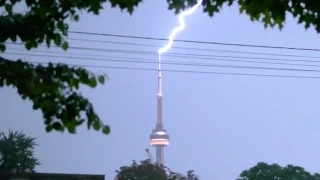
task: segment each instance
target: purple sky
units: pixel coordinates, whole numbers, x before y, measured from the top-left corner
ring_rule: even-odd
[[[205,180],[215,179],[226,180],[235,179],[241,171],[261,161],[272,163],[301,165],[311,172],[318,171],[320,144],[320,113],[318,109],[320,105],[319,80],[306,79],[216,75],[211,74],[181,73],[163,72],[164,124],[171,136],[170,146],[165,149],[165,164],[175,171],[183,172],[193,168]],[[114,69],[90,68],[95,72],[106,72],[110,79],[105,85],[93,90],[86,88],[82,89],[84,95],[90,98],[103,121],[111,126],[112,134],[106,137],[100,133],[80,128],[77,135],[54,133],[46,134],[40,112],[33,112],[31,102],[23,102],[12,87],[0,89],[0,112],[4,115],[0,123],[0,130],[12,129],[25,131],[30,136],[38,137],[38,145],[35,152],[43,164],[36,169],[41,172],[106,174],[106,179],[114,178],[114,171],[122,165],[130,165],[133,159],[142,161],[148,157],[144,149],[149,147],[149,135],[155,126],[156,112],[157,73],[152,71],[134,71]],[[262,24],[252,22],[244,15],[239,15],[237,7],[226,8],[212,19],[200,9],[193,15],[186,18],[187,28],[178,35],[176,39],[282,46],[318,48],[320,44],[318,36],[314,30],[305,31],[302,25],[296,25],[296,21],[290,17],[282,32],[277,29],[264,29]],[[178,22],[172,11],[167,11],[166,1],[154,1],[150,0],[143,3],[132,16],[106,5],[106,9],[97,17],[92,15],[82,15],[79,23],[71,23],[71,30],[103,33],[166,38]],[[147,68],[157,68],[157,64],[140,64],[107,61],[103,62],[77,59],[62,59],[11,55],[7,55],[8,58],[24,58],[31,61],[44,62],[50,61],[83,64]],[[174,46],[227,50],[231,50],[313,56],[320,56],[315,52],[251,48],[184,43],[175,43]],[[184,70],[276,74],[287,75],[320,76],[316,73],[278,72],[274,71],[204,67],[195,67],[164,65],[163,69],[175,69]],[[80,41],[70,41],[70,46],[157,52],[157,47],[130,46]],[[157,56],[113,53],[98,51],[83,51],[70,49],[68,53],[72,56],[77,52],[81,57],[98,56],[122,56],[157,60]],[[167,42],[146,40],[112,38],[108,37],[71,34],[70,37],[96,40],[130,42],[158,45],[163,45]],[[271,67],[271,65],[227,62],[215,62],[196,58],[190,59],[163,57],[167,60],[236,65],[259,66]],[[174,49],[170,53],[184,53],[239,56],[251,56],[243,54],[209,52]],[[7,52],[24,53],[18,46],[9,46]],[[67,56],[57,49],[52,49],[49,53]],[[286,68],[312,69],[307,67],[280,66]],[[41,49],[33,53],[44,54],[45,49]],[[150,150],[154,155],[154,148]]]

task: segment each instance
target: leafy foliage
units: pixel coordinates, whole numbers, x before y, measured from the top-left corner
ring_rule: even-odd
[[[302,0],[269,0],[265,1],[257,0],[203,0],[202,4],[204,8],[204,12],[211,16],[219,12],[223,7],[232,5],[237,4],[241,13],[244,13],[248,15],[252,21],[258,21],[263,23],[265,27],[272,27],[277,26],[281,29],[286,21],[287,15],[290,14],[294,17],[298,19],[298,23],[304,23],[305,28],[307,29],[312,26],[313,26],[319,34],[320,30],[320,22],[318,16],[320,12],[320,1]],[[176,14],[180,12],[180,11],[190,7],[197,3],[197,0],[187,0],[183,1],[179,0],[166,0],[169,4],[169,9],[174,10]]]
[[[103,134],[108,134],[110,130],[109,126],[103,124],[99,117],[95,112],[92,104],[78,92],[79,85],[86,85],[92,88],[96,87],[99,83],[104,84],[105,80],[105,75],[95,75],[83,68],[72,67],[65,64],[54,64],[50,62],[48,66],[40,65],[36,65],[18,60],[10,60],[0,56],[0,87],[7,86],[12,86],[16,88],[20,96],[24,99],[32,100],[34,109],[40,109],[43,113],[47,131],[55,130],[63,132],[66,128],[70,133],[75,133],[77,127],[86,121],[88,128],[92,127],[96,130],[102,130]],[[7,12],[0,16],[0,50],[5,53],[6,47],[6,42],[10,40],[15,42],[19,40],[24,44],[26,49],[37,48],[39,44],[44,43],[49,47],[53,44],[61,47],[66,50],[70,46],[64,39],[68,34],[68,24],[65,22],[69,19],[76,21],[80,20],[78,12],[82,10],[96,14],[102,9],[102,4],[107,0],[91,1],[84,1],[78,0],[64,1],[48,0],[44,1],[28,0],[14,0],[8,1],[0,0],[0,7],[5,9]],[[12,11],[13,6],[24,1],[29,9],[26,13],[16,13]]]
[[[151,163],[150,160],[145,160],[138,163],[135,161],[129,166],[122,166],[116,171],[116,175],[115,179],[118,180],[129,180],[133,179],[140,180],[146,180],[144,179],[151,180],[200,180],[199,176],[194,174],[193,170],[188,171],[186,175],[179,173],[171,171],[170,169],[164,166],[162,166],[156,165]]]
[[[40,164],[39,160],[35,157],[34,156],[34,148],[37,144],[35,143],[36,138],[32,138],[27,136],[21,132],[16,131],[14,132],[10,130],[7,136],[4,132],[0,132],[0,172],[34,172],[37,165],[41,165]]]
[[[87,123],[88,127],[93,126],[97,131],[101,125],[96,123],[100,123],[99,117],[94,112],[92,104],[78,93],[74,91],[79,88],[80,82],[94,88],[97,84],[97,81],[103,82],[104,80],[102,76],[97,80],[94,75],[81,68],[70,67],[62,64],[54,65],[50,63],[46,68],[41,65],[34,65],[20,61],[11,61],[0,57],[0,87],[7,85],[7,86],[11,85],[17,88],[18,92],[23,99],[30,99],[33,103],[33,108],[42,110],[45,121],[47,131],[54,129],[62,132],[65,126],[71,133],[74,133],[76,127],[84,122],[85,118],[80,116],[80,113],[84,111],[86,114]],[[104,131],[109,131],[106,126]],[[61,119],[61,122],[56,120]],[[9,69],[11,71],[5,71]]]
[[[265,179],[267,180],[272,179],[291,180],[295,179],[300,180],[318,180],[320,179],[320,175],[316,173],[314,174],[310,174],[312,173],[308,172],[303,168],[298,166],[290,165],[283,167],[277,164],[268,164],[263,162],[259,162],[254,166],[250,168],[247,170],[242,171],[242,172],[237,180],[255,180],[259,179],[263,180]]]

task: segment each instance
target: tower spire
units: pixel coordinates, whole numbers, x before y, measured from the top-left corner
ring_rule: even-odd
[[[158,96],[162,96],[162,79],[161,64],[161,54],[159,54],[158,57]]]

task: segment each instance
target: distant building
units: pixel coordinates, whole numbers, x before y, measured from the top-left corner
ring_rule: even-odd
[[[68,174],[48,173],[0,173],[0,180],[105,180],[105,175],[97,175],[79,174]]]

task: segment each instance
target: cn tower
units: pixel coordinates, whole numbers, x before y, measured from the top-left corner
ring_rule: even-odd
[[[165,164],[164,163],[164,147],[169,145],[169,136],[165,129],[163,128],[162,115],[162,82],[161,63],[161,54],[159,54],[158,74],[158,85],[157,104],[157,119],[155,129],[153,129],[151,134],[150,137],[150,144],[156,148],[156,164],[161,165]]]
[[[197,0],[197,3],[189,9],[182,12],[179,16],[179,26],[173,29],[168,39],[170,41],[164,46],[158,50],[159,57],[158,58],[158,85],[157,106],[157,120],[155,129],[153,129],[151,134],[150,137],[150,144],[156,148],[156,162],[159,166],[164,164],[164,147],[168,146],[169,144],[169,135],[163,127],[162,116],[162,84],[161,59],[161,55],[169,50],[172,46],[174,39],[174,38],[178,32],[182,31],[185,27],[184,17],[191,14],[202,4],[203,0]]]

